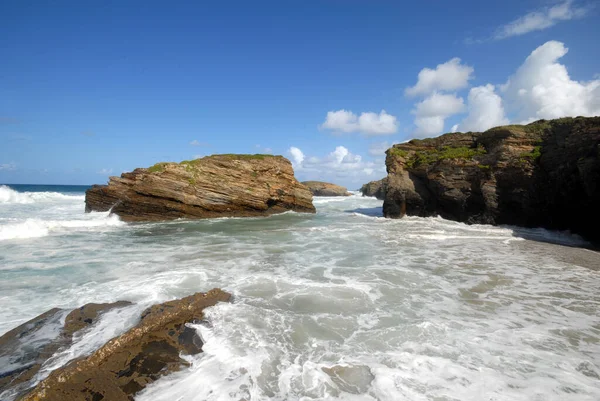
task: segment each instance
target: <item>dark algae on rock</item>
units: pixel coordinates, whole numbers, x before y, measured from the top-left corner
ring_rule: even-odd
[[[182,218],[246,217],[263,216],[290,211],[315,213],[311,191],[296,180],[291,163],[283,156],[222,154],[179,163],[158,163],[148,168],[139,168],[118,177],[110,177],[108,185],[95,185],[86,192],[86,211],[112,211],[125,221],[155,221]]]
[[[444,218],[469,223],[506,224],[562,230],[569,230],[595,242],[600,242],[600,232],[597,228],[600,223],[600,117],[578,117],[538,121],[525,125],[512,125],[493,128],[485,132],[453,133],[430,139],[417,140],[395,145],[387,151],[386,164],[388,174],[383,209],[385,217],[398,218],[405,215],[426,216],[439,215]]]

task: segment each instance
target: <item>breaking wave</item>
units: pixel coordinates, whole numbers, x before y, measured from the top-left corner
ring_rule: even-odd
[[[0,185],[0,204],[28,204],[40,202],[50,202],[56,200],[85,200],[85,195],[68,195],[56,192],[18,192],[5,185]]]

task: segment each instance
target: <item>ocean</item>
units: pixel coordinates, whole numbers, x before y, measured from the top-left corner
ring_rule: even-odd
[[[369,197],[315,198],[316,215],[289,213],[261,218],[233,218],[128,224],[107,213],[84,213],[84,187],[13,185],[0,187],[0,335],[52,307],[71,309],[90,302],[134,301],[135,305],[106,313],[94,328],[76,335],[73,345],[58,352],[42,366],[38,379],[73,359],[89,353],[135,324],[141,311],[152,304],[219,287],[234,294],[234,301],[207,309],[206,322],[195,326],[204,342],[204,353],[188,358],[191,367],[158,380],[136,396],[136,400],[474,400],[600,400],[600,254],[580,247],[587,244],[577,236],[544,230],[462,224],[437,218],[408,217],[400,220],[382,219],[382,201]],[[19,366],[19,349],[12,355],[0,356],[0,373]],[[30,341],[40,341],[57,336],[62,322],[56,322]],[[0,399],[9,400],[11,394],[0,394]]]

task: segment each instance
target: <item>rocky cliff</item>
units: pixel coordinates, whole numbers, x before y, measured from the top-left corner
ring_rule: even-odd
[[[325,182],[315,181],[305,181],[301,183],[309,188],[309,189],[314,196],[349,196],[352,195],[348,192],[346,187],[341,186]]]
[[[600,171],[600,117],[585,118],[577,117],[547,121],[542,120],[526,125],[516,125],[493,128],[483,133],[451,133],[433,139],[415,140],[394,146],[388,150],[386,160],[388,186],[385,196],[383,211],[386,217],[398,218],[406,215],[426,216],[437,215],[449,219],[470,223],[507,224],[573,231],[593,241],[600,241]]]
[[[311,192],[296,180],[291,163],[282,156],[260,155],[214,155],[199,159],[177,163],[159,163],[149,168],[139,168],[118,177],[111,177],[108,184],[103,186],[95,185],[86,192],[86,212],[111,210],[125,221],[151,221],[181,218],[243,217],[267,215],[290,211],[315,213]]]
[[[384,200],[387,189],[387,178],[385,178],[376,181],[372,181],[364,185],[359,189],[363,196],[367,196],[376,197],[377,199]]]

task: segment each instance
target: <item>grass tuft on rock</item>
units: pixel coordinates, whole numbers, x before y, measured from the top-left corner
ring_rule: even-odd
[[[443,147],[440,149],[432,149],[417,151],[407,160],[406,165],[409,168],[415,168],[421,166],[434,164],[443,160],[450,159],[460,159],[469,160],[476,156],[485,154],[486,152],[483,147],[472,148],[468,147]]]

